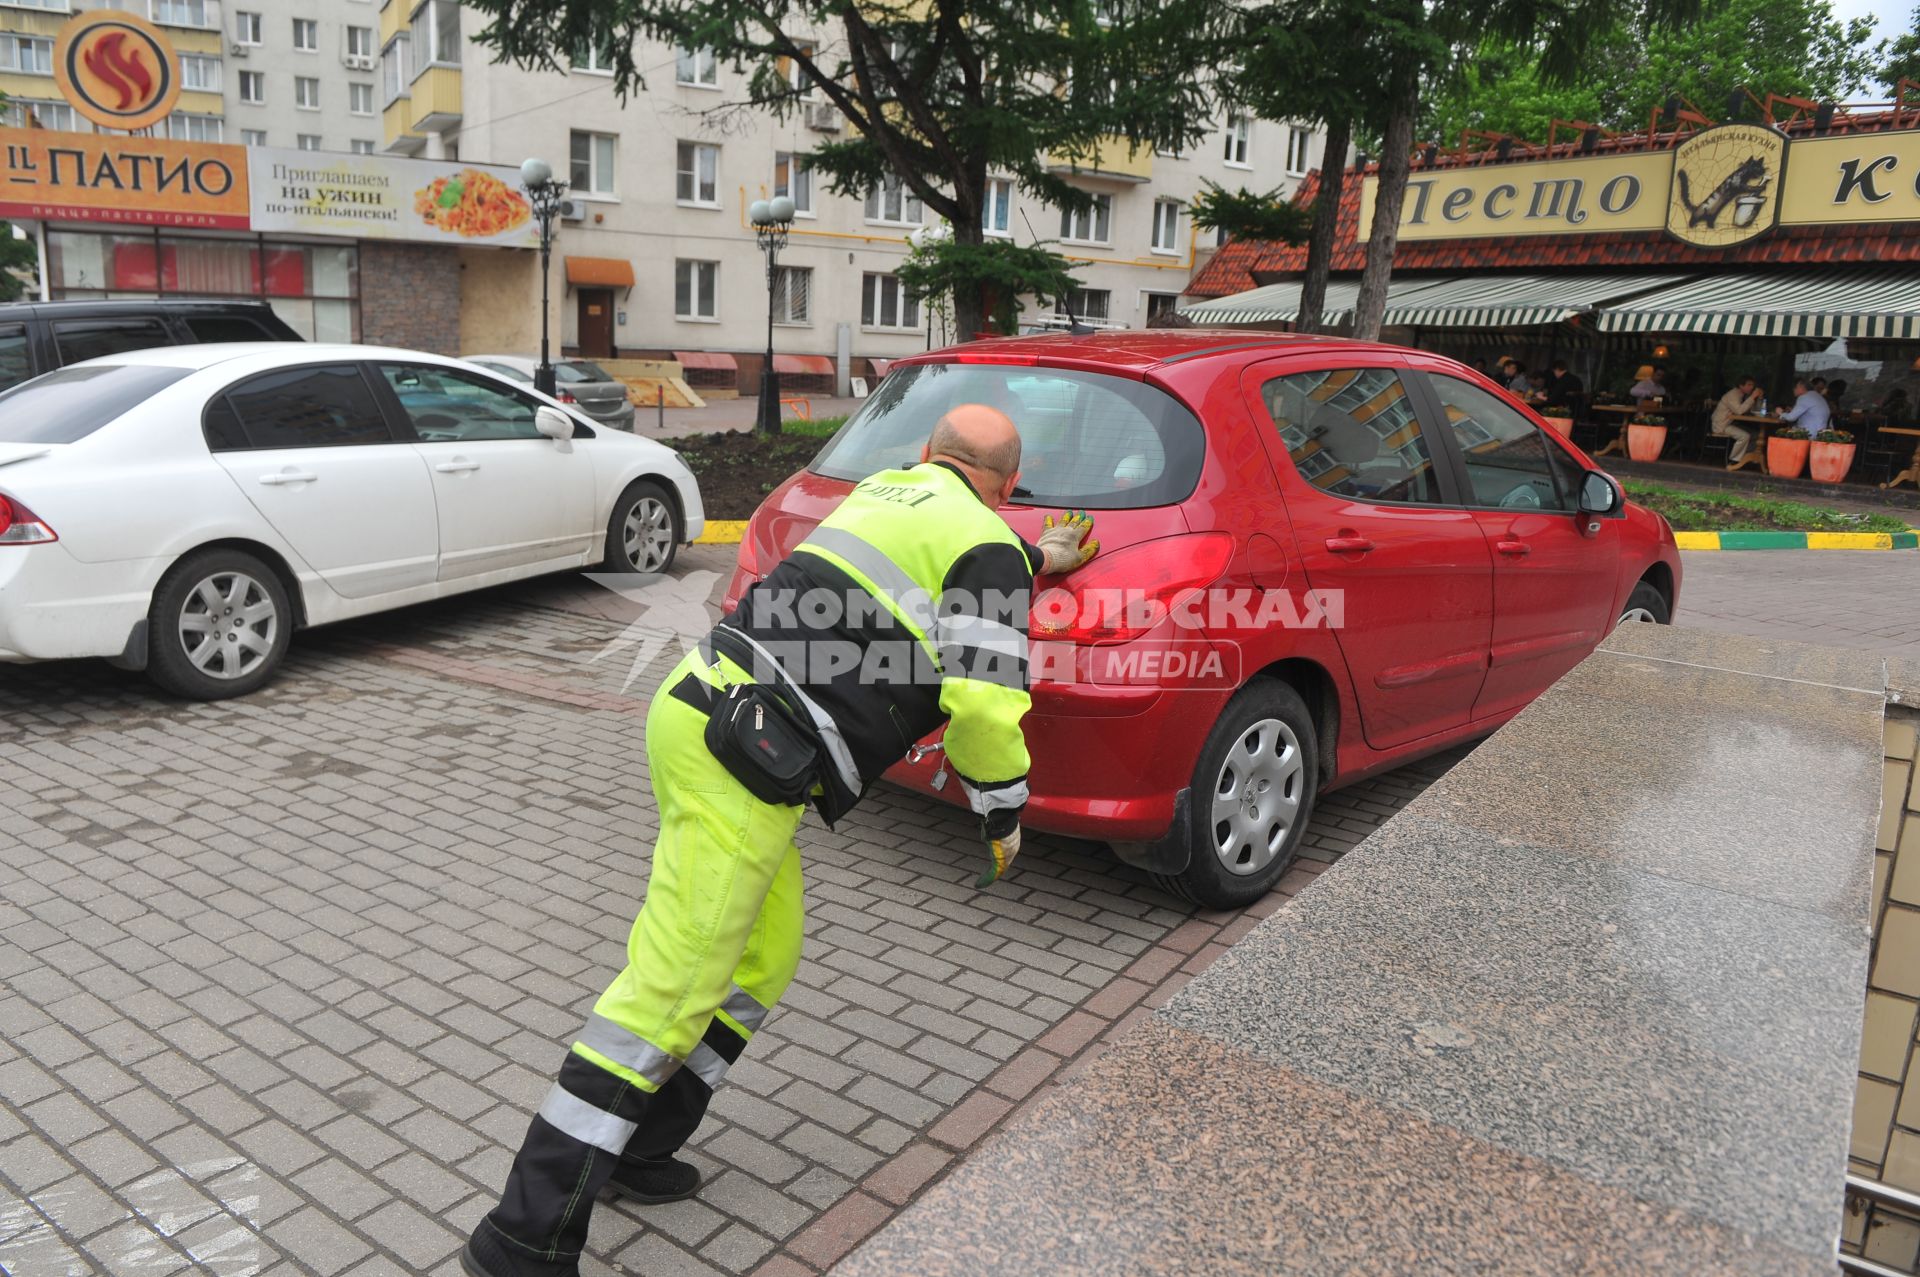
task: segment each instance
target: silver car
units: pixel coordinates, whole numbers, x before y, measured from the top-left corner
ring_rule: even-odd
[[[590,361],[578,359],[555,360],[556,397],[563,402],[573,402],[595,422],[630,432],[634,429],[635,409],[628,396],[627,386]],[[468,361],[515,382],[532,385],[538,359],[520,356],[487,354],[466,356]]]

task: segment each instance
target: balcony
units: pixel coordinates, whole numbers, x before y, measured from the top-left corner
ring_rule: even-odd
[[[1048,157],[1048,167],[1058,174],[1101,178],[1132,183],[1151,182],[1154,153],[1150,145],[1141,145],[1135,149],[1124,137],[1108,137],[1102,141],[1091,157],[1071,158],[1055,154]]]
[[[383,133],[385,140],[383,149],[389,153],[409,155],[416,154],[425,146],[425,135],[410,128],[410,99],[403,96],[388,104],[383,112]]]
[[[429,66],[416,76],[410,90],[408,122],[410,129],[425,132],[441,132],[458,124],[462,117],[463,102],[461,72],[457,67]]]

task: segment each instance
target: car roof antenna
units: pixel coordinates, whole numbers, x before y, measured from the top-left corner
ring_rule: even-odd
[[[1069,324],[1068,334],[1073,336],[1090,335],[1096,331],[1089,325],[1082,324],[1074,314],[1069,294],[1063,294],[1058,300],[1065,308]],[[1025,208],[1021,208],[1020,213],[1033,241],[1032,246],[1038,249],[1041,244]]]

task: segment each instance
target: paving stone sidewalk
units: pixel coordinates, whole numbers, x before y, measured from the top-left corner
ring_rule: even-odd
[[[180,705],[97,663],[0,670],[0,1271],[18,1277],[90,1273],[453,1273],[461,1236],[487,1208],[568,1040],[622,954],[655,824],[640,741],[648,677],[623,690],[633,647],[593,659],[624,632],[620,606],[562,580],[301,635],[285,677],[260,695],[214,706]],[[804,826],[809,942],[798,981],[718,1098],[695,1152],[710,1185],[692,1202],[596,1211],[587,1272],[796,1274],[824,1268],[1134,1009],[1160,998],[1263,914],[1199,916],[1092,847],[1036,838],[1012,877],[987,893],[971,888],[980,853],[970,819],[920,798],[884,789],[835,833]],[[1447,756],[1327,798],[1290,892],[1402,805],[1452,761]],[[686,562],[723,582],[727,551],[702,550]]]

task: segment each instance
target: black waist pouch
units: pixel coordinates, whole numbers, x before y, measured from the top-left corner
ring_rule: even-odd
[[[758,799],[773,805],[803,805],[819,774],[820,754],[813,736],[776,695],[760,684],[739,683],[720,690],[705,730],[705,743],[715,758]]]

